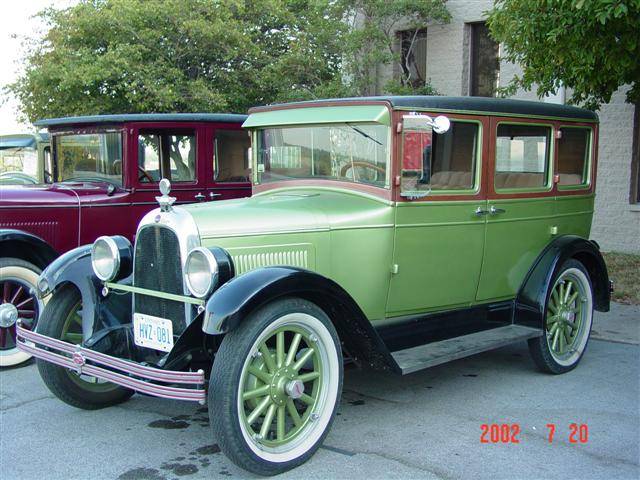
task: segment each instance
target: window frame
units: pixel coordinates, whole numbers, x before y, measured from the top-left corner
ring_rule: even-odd
[[[138,166],[140,165],[139,150],[139,137],[143,134],[148,134],[163,135],[178,131],[192,131],[194,136],[195,154],[194,167],[195,165],[194,179],[186,181],[178,181],[171,179],[171,184],[173,189],[179,189],[182,187],[190,187],[199,186],[204,183],[202,180],[203,176],[201,170],[201,150],[203,147],[202,143],[205,136],[201,125],[192,123],[186,123],[184,124],[169,122],[165,124],[149,122],[141,122],[129,129],[131,146],[130,150],[131,156],[131,162],[130,171],[134,174],[131,183],[141,190],[152,190],[157,191],[159,182],[144,182],[140,180]],[[160,158],[160,164],[162,170],[162,158]]]
[[[126,132],[124,128],[118,127],[110,127],[104,128],[90,127],[88,128],[73,130],[66,130],[52,131],[50,139],[52,170],[52,179],[51,183],[65,182],[60,177],[60,165],[58,157],[58,139],[63,136],[84,135],[90,135],[112,133],[120,134],[121,155],[122,166],[120,176],[120,188],[124,188],[126,176],[125,174],[126,164]]]
[[[561,132],[564,128],[579,129],[588,129],[589,131],[587,150],[586,173],[586,183],[564,185],[560,184],[558,176],[558,181],[556,184],[558,192],[581,190],[590,189],[592,182],[592,173],[594,146],[594,130],[592,126],[582,125],[561,124],[556,126],[556,132]],[[556,152],[554,166],[554,175],[560,175],[559,168],[559,148],[556,148]],[[556,143],[560,142],[562,138],[556,138]]]
[[[549,122],[513,120],[508,119],[504,120],[495,120],[495,124],[492,130],[492,155],[493,159],[491,172],[487,174],[491,176],[487,180],[492,186],[492,191],[498,195],[526,194],[533,193],[548,193],[553,191],[555,186],[554,177],[556,165],[556,157],[555,138],[556,126],[553,122]],[[504,124],[509,125],[516,125],[537,126],[546,127],[550,129],[549,139],[547,148],[548,152],[546,160],[546,172],[545,185],[537,187],[496,188],[496,181],[497,167],[497,148],[498,130],[499,126]]]
[[[480,95],[474,92],[478,86],[478,82],[476,81],[475,74],[478,70],[478,64],[474,50],[477,44],[475,36],[475,32],[478,27],[482,25],[486,26],[487,21],[476,21],[474,22],[466,22],[468,39],[467,54],[467,90],[466,94],[469,96],[474,96],[488,98],[495,98],[497,94],[497,90],[499,86],[500,78],[500,51],[501,47],[499,42],[496,42],[498,50],[497,59],[497,69],[495,79],[495,84],[493,88],[493,94],[490,96],[484,95]]]
[[[483,123],[480,119],[458,118],[447,115],[452,123],[456,122],[461,123],[470,123],[478,125],[478,133],[476,145],[477,145],[475,156],[475,171],[473,177],[473,187],[469,189],[441,189],[431,190],[423,199],[430,197],[455,196],[474,196],[480,194],[482,187],[482,154],[484,142],[483,131]],[[398,157],[398,171],[401,179],[402,173],[402,162],[404,146],[404,127],[398,135],[399,150]],[[398,194],[402,195],[402,184],[398,185]],[[422,114],[428,114],[425,112],[416,112]],[[437,135],[434,131],[432,135]],[[431,175],[435,174],[432,170]],[[408,199],[403,196],[402,199]]]
[[[293,178],[269,182],[262,182],[258,181],[258,174],[259,132],[266,129],[305,128],[327,127],[333,125],[345,125],[345,123],[320,123],[292,125],[276,125],[264,127],[253,128],[251,132],[251,146],[252,150],[251,159],[251,181],[252,185],[256,191],[261,191],[267,189],[271,189],[296,185],[316,185],[320,186],[325,185],[357,186],[365,188],[355,188],[356,190],[391,191],[392,187],[391,183],[395,147],[394,144],[394,137],[391,126],[373,122],[347,122],[347,124],[356,126],[363,125],[378,125],[387,128],[387,157],[385,163],[386,168],[384,185],[378,185],[361,182],[350,181],[339,179],[307,178]]]

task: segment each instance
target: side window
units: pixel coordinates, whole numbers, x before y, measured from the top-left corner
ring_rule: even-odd
[[[402,186],[402,191],[405,196],[412,196],[411,192],[428,192],[432,190],[469,190],[474,188],[479,136],[479,125],[475,123],[456,121],[451,121],[451,127],[445,134],[437,134],[428,130],[420,130],[407,123],[406,118],[403,129]]]
[[[588,183],[589,177],[589,160],[591,129],[587,128],[563,127],[560,130],[560,138],[558,141],[558,166],[559,186],[578,185],[584,185]]]
[[[146,183],[157,182],[162,178],[167,178],[173,182],[191,182],[195,180],[196,168],[196,137],[195,132],[191,130],[181,131],[141,130],[138,137],[138,173],[140,182]]]
[[[497,129],[496,150],[495,189],[528,189],[543,188],[548,185],[548,180],[550,149],[551,128],[545,126],[505,124],[499,124]]]
[[[214,181],[219,182],[250,182],[250,139],[246,131],[242,130],[217,130],[215,134],[214,145]]]

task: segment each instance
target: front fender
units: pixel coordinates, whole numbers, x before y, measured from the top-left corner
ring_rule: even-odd
[[[594,291],[594,306],[596,310],[606,312],[610,307],[610,286],[607,267],[596,243],[574,235],[567,235],[558,238],[551,242],[539,256],[527,275],[517,295],[515,305],[515,323],[536,328],[543,328],[546,303],[555,274],[565,261],[574,258],[582,263],[588,271]]]
[[[91,263],[91,244],[73,249],[59,257],[42,272],[38,282],[38,293],[41,297],[51,294],[55,295],[55,291],[63,286],[71,284],[79,290],[82,300],[82,328],[84,340],[88,340],[98,328],[118,325],[123,314],[127,313],[124,318],[130,318],[131,294],[115,295],[110,295],[105,299],[101,294],[103,283],[94,275]],[[121,283],[130,283],[130,277],[118,282]]]
[[[231,280],[223,285],[211,295],[206,304],[202,329],[206,334],[219,335],[232,331],[246,319],[252,311],[278,298],[293,296],[304,298],[316,304],[325,311],[332,321],[345,348],[349,354],[356,362],[363,360],[376,369],[394,368],[395,362],[381,339],[358,305],[346,291],[334,281],[309,270],[292,267],[267,267],[253,270]]]

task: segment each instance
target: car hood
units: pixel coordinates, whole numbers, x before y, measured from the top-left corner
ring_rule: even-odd
[[[106,195],[108,190],[109,184],[105,182],[71,182],[67,183],[44,184],[30,185],[0,185],[0,207],[33,207],[43,205],[78,206],[82,197],[104,193]]]
[[[194,218],[202,239],[220,237],[258,235],[314,231],[325,231],[356,226],[378,226],[391,223],[391,208],[388,202],[374,197],[347,190],[311,189],[290,189],[267,192],[251,197],[240,199],[189,205],[185,207]]]

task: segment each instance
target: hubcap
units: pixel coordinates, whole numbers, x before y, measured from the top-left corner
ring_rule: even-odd
[[[9,303],[5,303],[0,306],[0,327],[4,328],[8,328],[14,326],[18,319],[18,310],[13,304]]]

